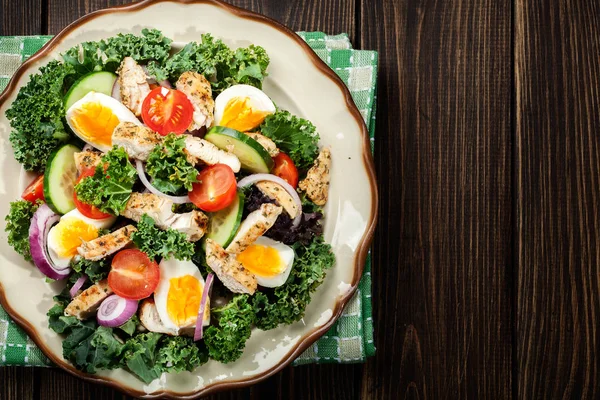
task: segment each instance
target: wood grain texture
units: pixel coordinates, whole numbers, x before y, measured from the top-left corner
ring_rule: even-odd
[[[518,258],[517,327],[518,397],[526,399],[595,399],[600,396],[599,377],[600,313],[600,291],[599,282],[600,262],[600,103],[600,4],[595,0],[550,2],[534,0],[518,0],[516,18],[516,114]]]
[[[510,297],[511,161],[511,7],[510,2],[484,1],[363,1],[360,47],[379,50],[380,70],[377,119],[376,161],[379,185],[383,188],[374,252],[374,302],[377,357],[367,364],[369,388],[372,398],[451,398],[511,398],[511,301]]]
[[[8,0],[0,0],[0,35],[28,35],[39,34],[43,32],[42,25],[42,8],[43,0],[24,0],[20,1]]]

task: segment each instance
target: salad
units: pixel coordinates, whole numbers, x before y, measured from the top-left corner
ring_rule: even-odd
[[[270,59],[263,48],[254,45],[233,50],[208,33],[177,51],[158,29],[143,30],[141,35],[123,34],[97,42],[86,42],[72,48],[31,76],[6,114],[12,125],[10,140],[16,158],[26,170],[38,173],[19,200],[11,203],[6,228],[9,244],[43,273],[48,281],[64,281],[64,290],[54,297],[56,303],[48,312],[49,327],[63,337],[63,356],[79,369],[91,374],[100,369],[125,368],[147,383],[167,372],[191,370],[211,359],[227,364],[240,357],[253,328],[268,330],[301,320],[311,296],[335,262],[331,247],[323,240],[322,207],[327,201],[331,156],[328,148],[320,148],[315,125],[278,107],[261,89]]]

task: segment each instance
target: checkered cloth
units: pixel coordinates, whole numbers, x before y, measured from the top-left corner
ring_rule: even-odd
[[[294,361],[294,365],[313,363],[350,363],[363,362],[366,358],[375,354],[373,331],[371,296],[371,259],[368,255],[364,273],[356,293],[346,307],[342,315],[328,332]],[[320,32],[299,32],[299,34],[315,51],[341,78],[348,86],[352,94],[353,98],[369,128],[372,147],[374,134],[377,66],[377,53],[373,51],[353,50],[346,34],[330,36]],[[50,362],[0,306],[0,365],[49,366]],[[37,51],[49,40],[52,36],[31,36],[29,37],[0,37],[0,90],[4,89],[12,75],[21,63]]]

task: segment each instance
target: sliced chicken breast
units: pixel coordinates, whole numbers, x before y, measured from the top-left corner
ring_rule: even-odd
[[[188,129],[191,131],[199,129],[204,126],[210,128],[214,121],[214,101],[212,97],[212,91],[210,83],[204,76],[196,72],[188,71],[181,75],[176,83],[176,88],[185,94],[192,104],[194,109],[193,116],[193,121]]]
[[[261,192],[265,195],[271,199],[276,201],[288,214],[292,219],[296,217],[301,210],[288,192],[280,185],[276,183],[269,181],[261,181],[255,184]]]
[[[172,212],[173,201],[151,193],[132,193],[124,211],[120,214],[125,217],[133,220],[139,222],[144,214],[148,214],[155,222],[157,227],[164,230],[171,228],[183,233],[187,236],[188,240],[193,242],[199,240],[204,234],[206,230],[208,222],[208,217],[200,211],[195,210],[187,213],[177,214]]]
[[[279,154],[279,150],[274,142],[269,138],[257,132],[243,132],[258,142],[268,152],[271,157],[275,157]]]
[[[258,210],[251,212],[241,224],[237,232],[232,241],[226,250],[229,253],[236,254],[240,253],[253,243],[256,239],[264,234],[267,230],[271,228],[282,211],[283,207],[268,203],[262,204]]]
[[[131,122],[121,122],[114,130],[112,136],[112,141],[113,145],[117,145],[123,147],[131,158],[143,161],[147,160],[151,151],[153,150],[156,145],[162,143],[162,139],[160,135],[145,126],[141,126]]]
[[[308,170],[306,178],[299,183],[299,188],[304,191],[311,200],[317,205],[322,206],[326,204],[328,197],[328,192],[330,180],[331,156],[329,148],[324,148],[320,153],[315,161],[313,166]]]
[[[175,329],[165,326],[162,322],[158,313],[154,300],[152,298],[148,298],[143,300],[140,306],[139,311],[139,318],[142,325],[150,332],[163,333],[173,336],[179,335]]]
[[[131,243],[131,234],[137,230],[133,225],[128,225],[115,231],[97,238],[88,242],[84,242],[77,250],[82,257],[89,260],[97,261],[117,252],[127,246]]]
[[[257,287],[257,281],[255,275],[246,269],[236,258],[236,256],[227,252],[217,243],[211,239],[206,238],[206,260],[208,265],[215,273],[221,282],[231,291],[235,293],[241,293],[254,294]]]
[[[106,279],[104,279],[91,286],[73,299],[65,309],[65,315],[74,316],[79,319],[82,320],[94,315],[103,300],[113,293]]]
[[[138,118],[141,114],[142,108],[142,104],[145,98],[150,92],[150,87],[147,81],[147,77],[144,71],[132,57],[125,57],[117,71],[118,77],[118,82],[120,86],[121,102],[131,110]]]
[[[75,164],[78,171],[80,174],[84,169],[91,168],[95,168],[101,161],[102,153],[96,151],[90,150],[74,153]]]
[[[185,135],[185,150],[188,160],[193,164],[203,163],[209,165],[213,165],[219,163],[227,165],[236,173],[241,169],[241,164],[238,158],[233,154],[222,150],[213,144],[203,139],[189,135]]]

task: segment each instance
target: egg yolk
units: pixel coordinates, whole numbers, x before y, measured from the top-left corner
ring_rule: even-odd
[[[81,245],[83,241],[89,241],[98,237],[98,230],[95,226],[88,224],[80,219],[76,218],[63,218],[56,226],[54,230],[54,236],[56,239],[58,249],[57,254],[61,257],[65,258],[68,257],[73,258],[77,253],[77,248]]]
[[[245,250],[237,255],[237,260],[242,263],[244,267],[256,275],[267,277],[275,276],[283,272],[286,267],[277,250],[271,247],[253,244],[251,245]]]
[[[261,124],[270,113],[254,109],[249,98],[234,97],[226,105],[220,123],[220,125],[244,132],[251,130]]]
[[[189,274],[169,279],[169,289],[167,297],[167,312],[171,320],[178,326],[182,326],[187,324],[196,320],[200,305],[202,294],[202,288],[198,279]]]
[[[70,120],[73,127],[85,141],[97,145],[111,146],[112,142],[112,134],[115,128],[120,122],[120,121],[110,108],[105,106],[98,102],[83,103],[80,108],[75,109],[70,117]]]

